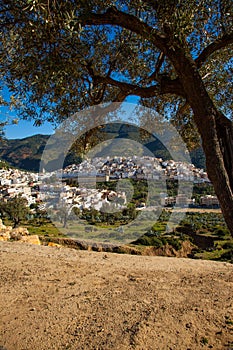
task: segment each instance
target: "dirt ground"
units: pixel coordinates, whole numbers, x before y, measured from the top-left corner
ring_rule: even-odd
[[[67,248],[58,248],[32,245],[15,242],[0,242],[1,273],[0,278],[0,350],[61,350],[65,349],[122,350],[154,350],[173,349],[182,350],[215,349],[233,349],[233,265],[225,263],[177,258],[121,255],[110,253],[79,251]]]

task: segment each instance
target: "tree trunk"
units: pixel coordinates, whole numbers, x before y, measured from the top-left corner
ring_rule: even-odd
[[[208,175],[213,185],[220,204],[225,221],[232,236],[233,236],[233,125],[231,121],[227,119],[224,115],[217,110],[207,91],[194,61],[179,47],[173,47],[171,51],[169,48],[167,53],[173,64],[185,92],[187,100],[193,110],[195,123],[201,136],[203,149],[206,157],[206,166]]]
[[[221,207],[224,218],[232,236],[233,236],[233,174],[232,170],[233,154],[233,131],[232,124],[227,127],[228,121],[224,116],[218,117],[212,116],[212,123],[207,123],[202,133],[203,148],[206,156],[206,164],[208,176],[210,179],[213,185]]]
[[[66,212],[64,213],[63,224],[63,228],[67,228],[67,224],[68,216]]]
[[[201,136],[203,149],[206,157],[206,165],[208,176],[212,183],[216,194],[218,198],[225,221],[232,236],[233,236],[233,169],[232,165],[233,161],[233,127],[232,122],[216,109],[207,93],[203,96],[202,92],[195,103],[192,102],[192,108],[194,112],[194,119],[198,128],[199,132]]]
[[[230,186],[233,193],[233,123],[226,118],[221,114],[219,114],[219,116],[216,120],[216,128],[219,141],[220,147],[224,162],[225,168],[227,172],[229,178]]]
[[[196,104],[198,104],[198,109],[193,104],[194,118],[201,136],[203,149],[206,157],[206,165],[208,176],[212,183],[216,194],[218,198],[223,215],[231,235],[233,236],[233,158],[233,126],[231,121],[229,120],[213,106],[212,102],[208,95],[204,97],[201,93],[198,100],[197,98]]]

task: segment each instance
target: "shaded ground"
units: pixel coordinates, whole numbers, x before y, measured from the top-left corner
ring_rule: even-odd
[[[85,349],[106,350],[119,349],[154,350],[173,349],[181,350],[216,349],[233,349],[233,268],[231,264],[198,260],[145,256],[135,256],[96,252],[78,251],[72,249],[30,245],[16,242],[0,242],[1,273],[0,278],[0,347],[10,350],[59,350],[68,349],[77,350]]]

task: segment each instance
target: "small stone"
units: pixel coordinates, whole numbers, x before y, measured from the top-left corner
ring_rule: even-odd
[[[63,247],[61,245],[53,242],[49,242],[48,245],[48,246],[53,247],[57,247],[58,248]]]
[[[32,244],[40,245],[41,243],[39,239],[38,235],[32,235],[30,236],[23,236],[20,241],[21,242]]]

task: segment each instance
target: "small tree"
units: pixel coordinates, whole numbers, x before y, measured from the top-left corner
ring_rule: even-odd
[[[6,214],[9,218],[9,219],[13,221],[13,227],[15,227],[19,226],[22,221],[26,220],[28,215],[30,211],[27,205],[27,201],[26,199],[19,196],[20,197],[15,197],[9,200],[7,203],[3,203],[1,206],[1,210],[2,214]]]
[[[64,204],[60,205],[57,213],[57,217],[61,218],[60,219],[60,223],[61,222],[63,226],[61,227],[66,228],[67,228],[67,224],[70,212],[70,207],[67,206],[63,203]]]

